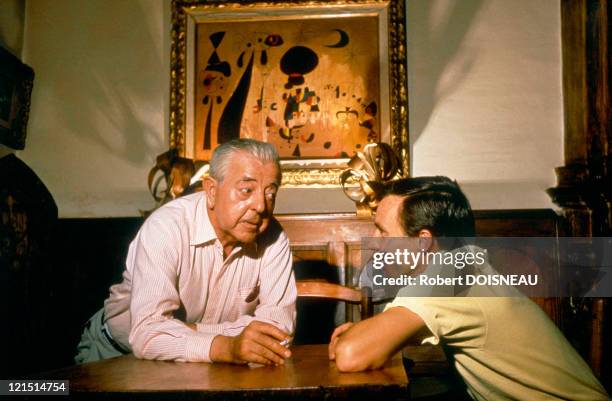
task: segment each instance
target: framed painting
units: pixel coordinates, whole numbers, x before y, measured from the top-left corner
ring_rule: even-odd
[[[1,143],[14,149],[21,150],[25,148],[26,129],[29,113],[31,92],[33,84],[34,74],[33,70],[22,62],[8,51],[0,47],[0,143]]]
[[[409,168],[404,7],[403,1],[297,2],[218,2],[186,0],[173,0],[171,83],[170,143],[182,156],[198,160],[209,160],[213,149],[219,144],[235,138],[253,138],[274,144],[282,159],[284,186],[317,186],[338,185],[341,171],[347,168],[346,161],[370,142],[389,142],[402,161],[403,174],[407,174]]]

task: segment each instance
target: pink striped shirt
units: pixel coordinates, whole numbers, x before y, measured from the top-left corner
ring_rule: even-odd
[[[131,349],[138,358],[186,361],[210,361],[209,351],[215,335],[237,336],[253,320],[268,322],[291,334],[295,329],[295,312],[296,289],[292,266],[292,257],[287,237],[278,223],[273,219],[267,231],[258,238],[256,243],[239,246],[224,260],[222,247],[208,218],[205,196],[201,192],[180,198],[161,207],[148,218],[130,245],[122,282],[111,287],[109,297],[105,302],[105,316],[115,341]],[[197,324],[197,331],[192,330],[184,322]]]

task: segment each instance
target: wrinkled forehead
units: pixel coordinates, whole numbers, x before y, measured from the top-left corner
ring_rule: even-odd
[[[227,168],[224,181],[234,182],[246,179],[268,184],[275,183],[280,185],[280,180],[281,174],[277,164],[273,161],[262,161],[255,156],[247,152],[239,151],[231,154],[228,158]]]

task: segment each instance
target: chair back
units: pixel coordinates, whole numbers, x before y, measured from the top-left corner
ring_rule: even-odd
[[[360,305],[361,320],[373,316],[372,303],[368,288],[358,289],[348,287],[324,281],[316,280],[297,280],[296,282],[298,297],[316,298],[323,299],[342,301],[352,304]]]

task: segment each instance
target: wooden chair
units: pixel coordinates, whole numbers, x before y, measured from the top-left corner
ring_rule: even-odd
[[[440,347],[407,347],[411,352],[403,355],[405,370],[411,378],[410,391],[411,399],[427,401],[452,400],[462,400],[465,398],[451,398],[457,395],[454,391],[454,387],[448,376],[449,368],[446,358],[443,354]],[[361,320],[373,316],[373,305],[371,296],[368,288],[358,289],[348,287],[321,280],[296,280],[298,297],[342,301],[352,304],[360,305]],[[435,352],[439,353],[432,357]]]
[[[298,297],[314,298],[341,301],[351,304],[360,305],[361,320],[373,316],[372,302],[368,287],[361,290],[319,280],[297,280],[296,282]]]

